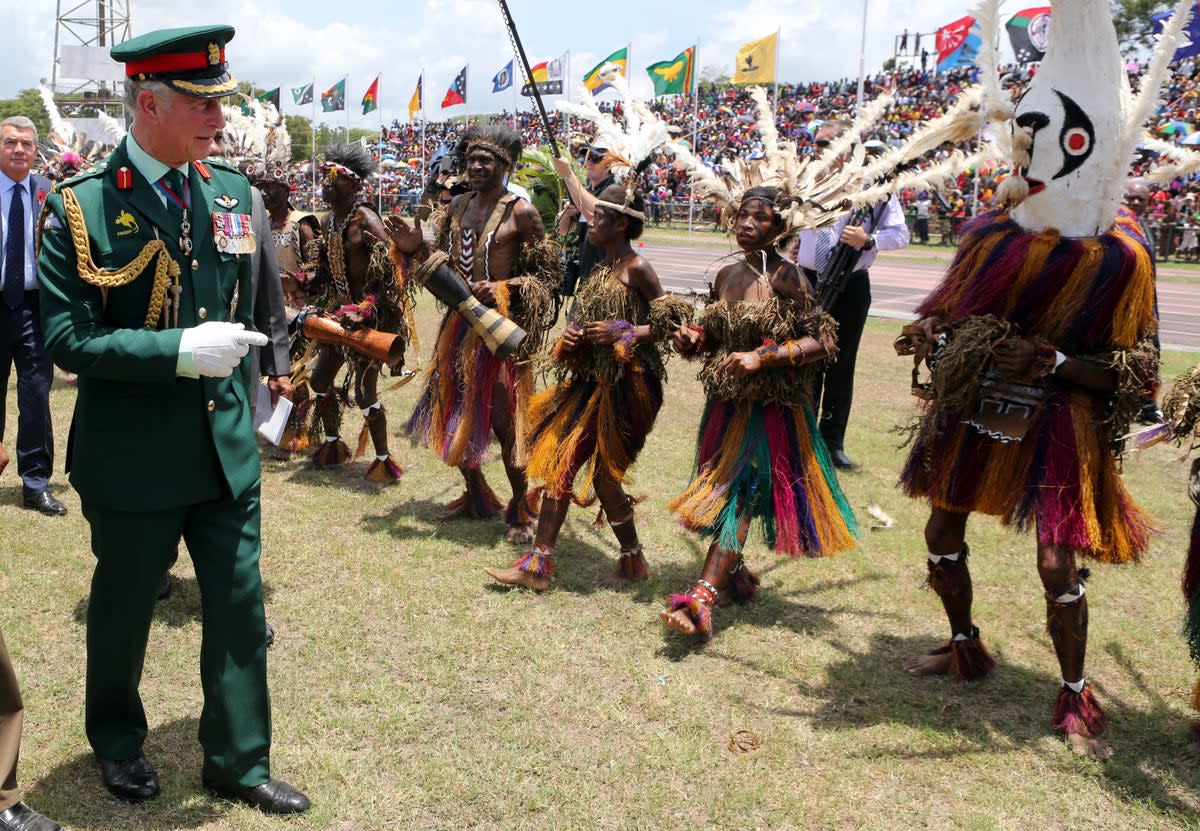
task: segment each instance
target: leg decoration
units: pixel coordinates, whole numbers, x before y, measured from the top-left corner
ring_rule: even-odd
[[[288,454],[301,453],[308,449],[312,443],[308,426],[308,420],[312,403],[312,397],[308,396],[306,387],[298,387],[295,394],[296,398],[283,434],[279,443],[280,450]]]
[[[378,457],[371,463],[363,477],[370,481],[384,484],[396,481],[403,475],[404,469],[389,456],[381,458]]]
[[[1084,679],[1074,684],[1064,682],[1056,700],[1052,720],[1052,728],[1069,734],[1096,737],[1102,735],[1108,725],[1108,720],[1092,693],[1090,687]]]
[[[547,546],[534,545],[532,549],[514,561],[511,567],[504,569],[485,569],[486,573],[498,582],[507,585],[520,585],[536,591],[542,591],[548,588],[556,569],[555,559],[553,549]]]
[[[313,467],[320,468],[343,464],[350,459],[349,448],[341,440],[338,434],[341,418],[341,409],[335,393],[315,393],[315,410],[325,431],[325,439],[312,456]]]
[[[649,576],[649,567],[643,553],[643,548],[640,543],[630,548],[621,550],[617,567],[617,576],[625,581],[634,582],[644,579]]]
[[[537,519],[542,492],[542,488],[535,488],[528,491],[522,496],[511,499],[505,509],[505,523],[510,526],[529,526],[534,524]]]
[[[467,483],[466,488],[461,496],[451,501],[442,515],[443,520],[463,518],[484,519],[500,515],[504,506],[478,469],[466,469],[464,473]]]
[[[760,578],[747,567],[744,558],[740,558],[729,575],[730,582],[728,588],[728,598],[730,602],[744,603],[748,601],[757,593],[760,583]]]
[[[702,579],[696,585],[689,594],[673,594],[668,596],[668,608],[660,615],[667,627],[691,634],[699,634],[709,639],[713,637],[712,607],[718,595],[717,590],[709,583]],[[683,611],[691,625],[690,630],[680,625],[674,613]]]

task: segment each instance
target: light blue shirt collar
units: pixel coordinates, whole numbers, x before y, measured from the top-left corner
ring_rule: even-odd
[[[127,141],[126,150],[132,164],[151,184],[157,183],[171,168],[167,165],[151,156],[138,144],[131,130],[127,135]],[[186,163],[174,169],[180,170],[186,182],[188,176],[188,164]]]

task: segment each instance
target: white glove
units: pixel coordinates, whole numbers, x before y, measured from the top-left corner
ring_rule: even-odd
[[[217,321],[210,321],[195,327],[184,329],[181,336],[177,366],[177,375],[184,377],[228,377],[247,353],[250,345],[263,346],[269,342],[266,335],[252,331],[246,331],[243,324]]]

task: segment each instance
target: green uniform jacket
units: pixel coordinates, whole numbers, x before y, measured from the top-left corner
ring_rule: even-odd
[[[239,497],[260,480],[260,463],[249,415],[251,355],[228,378],[176,378],[176,365],[182,329],[207,321],[228,320],[236,285],[240,296],[234,320],[252,328],[251,256],[219,252],[214,241],[212,212],[245,213],[248,227],[252,202],[248,182],[240,173],[220,162],[205,161],[209,179],[193,164],[189,168],[193,252],[189,259],[179,249],[180,221],[163,204],[152,184],[130,163],[124,142],[94,171],[63,183],[48,197],[42,223],[38,263],[45,342],[56,365],[79,376],[77,400],[67,448],[67,472],[85,505],[132,512],[158,511],[223,497]],[[92,261],[97,268],[120,268],[131,262],[157,234],[182,269],[178,328],[173,328],[169,312],[162,328],[146,328],[145,321],[154,279],[154,259],[131,284],[104,290],[82,280],[60,193],[62,188],[71,188],[84,214]],[[125,167],[132,176],[131,189],[118,189],[118,171]]]

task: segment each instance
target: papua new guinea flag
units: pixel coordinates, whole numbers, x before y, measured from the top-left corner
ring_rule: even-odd
[[[982,44],[979,25],[973,16],[967,15],[936,30],[936,45],[938,56],[936,72],[944,72],[962,66],[974,66]]]
[[[1016,58],[1019,64],[1042,61],[1047,46],[1051,19],[1051,7],[1045,6],[1025,9],[1016,13],[1005,25]]]

